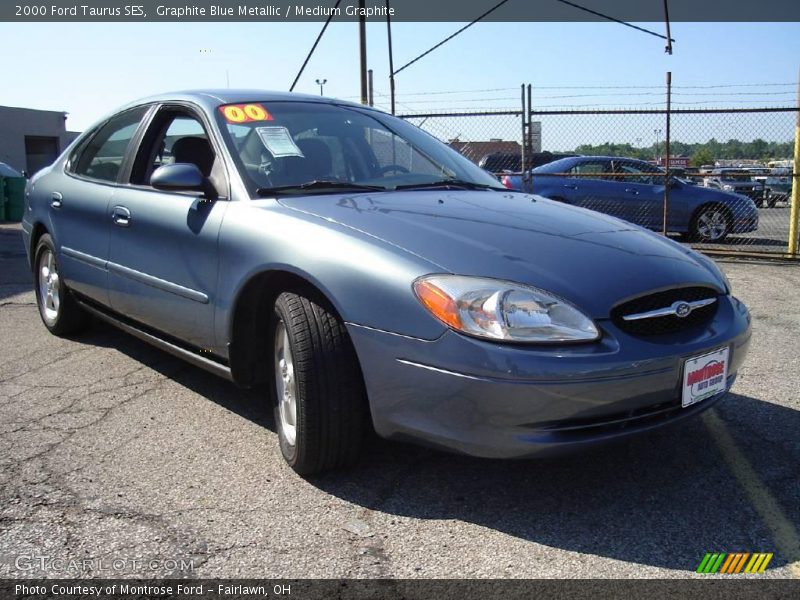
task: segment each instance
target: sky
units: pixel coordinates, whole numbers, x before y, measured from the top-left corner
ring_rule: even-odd
[[[637,107],[654,108],[663,107],[665,72],[672,70],[675,107],[796,106],[800,48],[800,23],[673,23],[674,54],[666,55],[663,40],[614,23],[478,23],[397,76],[398,112],[519,108],[519,84],[532,83],[535,108]],[[0,105],[67,111],[69,130],[82,130],[114,108],[136,98],[172,90],[214,87],[288,89],[321,27],[321,23],[1,23],[0,28],[0,56],[4,56]],[[357,24],[333,22],[294,91],[319,94],[315,79],[327,79],[324,90],[327,96],[359,100]],[[464,25],[463,23],[393,23],[394,58],[396,69]],[[388,108],[388,64],[385,22],[367,24],[368,61],[375,74],[376,105]],[[441,135],[489,136],[491,132],[440,121]],[[648,145],[653,134],[649,124],[634,125],[622,138]],[[506,120],[491,137],[513,137],[512,122]],[[641,23],[645,27],[663,33],[663,23]]]

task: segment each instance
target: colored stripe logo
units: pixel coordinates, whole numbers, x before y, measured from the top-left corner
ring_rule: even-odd
[[[717,573],[724,574],[733,574],[746,573],[757,574],[764,573],[769,563],[773,557],[773,553],[706,553],[696,570],[697,573],[713,574]]]

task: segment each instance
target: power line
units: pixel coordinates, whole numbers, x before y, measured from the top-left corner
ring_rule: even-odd
[[[336,0],[335,4],[310,50],[297,75],[289,90],[291,92],[293,91],[306,66],[314,52],[318,44],[326,30],[334,15],[338,12],[337,10],[341,0]]]
[[[468,24],[446,38],[401,67],[394,72],[393,75],[397,74],[432,52],[446,43],[476,23],[484,18],[509,1],[510,0],[502,0],[493,7]]]
[[[557,1],[583,11],[617,23],[656,37],[666,40],[670,43],[676,41],[663,35],[616,18],[599,12],[566,0],[555,0]]]
[[[664,92],[665,87],[661,85],[601,86],[592,86],[583,85],[579,86],[535,86],[533,90],[613,90],[617,89],[622,90],[638,89],[659,90],[659,94]],[[680,89],[722,89],[756,87],[797,87],[797,82],[789,82],[785,83],[726,84],[714,85],[672,85],[673,90]],[[518,87],[508,88],[492,88],[461,90],[429,91],[419,92],[407,92],[402,95],[406,97],[475,93],[509,91],[518,90]],[[359,96],[348,96],[341,99],[357,99]]]
[[[716,89],[727,88],[750,87],[775,87],[780,86],[784,87],[789,86],[796,87],[798,82],[788,82],[786,83],[762,83],[740,84],[697,85],[673,85],[672,89]],[[589,86],[585,85],[577,86],[535,86],[534,90],[552,89],[556,90],[567,89],[645,89],[659,89],[664,90],[666,86],[662,85],[625,85],[615,86],[611,85],[601,86]]]
[[[685,97],[690,96],[709,97],[732,96],[766,96],[795,95],[793,91],[785,92],[673,92],[673,96],[680,96]],[[622,94],[610,93],[594,93],[590,94],[551,95],[536,96],[537,99],[555,99],[601,97],[610,97],[619,96]],[[636,92],[623,94],[626,96],[661,96],[664,92]]]

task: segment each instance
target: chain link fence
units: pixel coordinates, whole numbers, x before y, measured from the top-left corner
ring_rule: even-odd
[[[648,228],[677,236],[701,249],[786,256],[790,249],[789,241],[792,187],[799,180],[792,163],[798,108],[749,108],[745,109],[622,110],[591,110],[440,112],[401,115],[500,178],[506,186],[609,214]]]

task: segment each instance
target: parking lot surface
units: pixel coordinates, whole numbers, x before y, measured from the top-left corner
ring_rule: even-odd
[[[72,340],[48,335],[37,314],[18,226],[3,224],[0,228],[0,577],[173,576],[204,577],[571,577],[704,577],[693,573],[706,552],[774,552],[768,572],[748,577],[799,577],[800,460],[800,264],[722,260],[721,265],[752,313],[754,340],[732,395],[700,418],[616,445],[565,458],[533,461],[487,461],[374,439],[357,469],[304,481],[285,465],[277,445],[271,414],[259,392],[247,392],[100,323]]]

